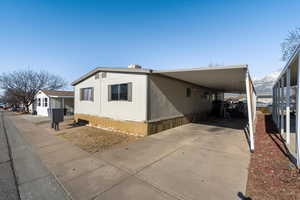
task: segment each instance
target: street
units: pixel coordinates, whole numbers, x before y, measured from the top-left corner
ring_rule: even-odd
[[[0,110],[0,200],[15,200],[20,199],[17,187],[17,183],[14,170],[9,148],[7,140],[6,131],[4,122],[3,118],[4,112]]]

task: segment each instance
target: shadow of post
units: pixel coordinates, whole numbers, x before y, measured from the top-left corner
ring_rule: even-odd
[[[251,153],[251,144],[250,137],[249,124],[247,124],[245,125],[243,130],[244,130],[245,135],[248,145],[249,150]]]
[[[296,162],[297,162],[295,157],[291,154],[287,146],[286,145],[285,140],[282,136],[277,129],[275,124],[273,122],[271,115],[265,115],[265,131],[275,144],[278,148],[290,161],[291,162],[297,167]]]
[[[245,196],[242,192],[238,192],[237,196],[238,196],[240,200],[253,200],[249,197]]]

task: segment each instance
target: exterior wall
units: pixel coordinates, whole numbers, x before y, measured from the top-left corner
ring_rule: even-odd
[[[93,76],[80,83],[75,86],[75,121],[86,120],[90,125],[100,127],[111,128],[121,132],[132,133],[140,135],[146,135],[153,134],[171,128],[185,124],[195,120],[204,119],[211,112],[212,106],[212,101],[209,95],[214,92],[207,89],[184,82],[159,75],[150,75],[122,73],[106,73],[106,77],[102,78],[101,73],[98,80]],[[132,101],[108,101],[108,85],[127,83],[132,82]],[[94,87],[94,101],[80,101],[80,88]],[[186,98],[186,89],[191,87],[191,96]]]
[[[119,73],[115,73],[107,72],[105,78],[102,78],[99,74],[99,79],[95,79],[94,75],[80,83],[75,86],[75,114],[82,114],[91,116],[95,116],[109,118],[116,120],[123,120],[143,122],[146,121],[147,83],[147,75],[141,74]],[[130,81],[132,84],[132,101],[108,101],[108,85],[116,84],[129,83]],[[80,101],[80,88],[86,88],[89,87],[94,87],[94,101]]]
[[[62,99],[60,98],[51,98],[50,100],[51,104],[51,108],[61,108],[62,106]]]
[[[64,106],[65,110],[66,108],[66,113],[67,115],[75,113],[74,112],[74,98],[68,97],[51,97],[50,99],[51,103],[50,107],[53,108],[63,108],[63,104]]]
[[[49,97],[42,92],[39,92],[36,96],[36,107],[37,115],[44,116],[48,116],[48,112],[49,104]],[[48,106],[46,107],[44,107],[43,103],[43,99],[46,98],[48,99],[47,102],[48,100]],[[38,106],[38,101],[39,97],[41,100],[41,106]]]
[[[211,112],[212,106],[212,102],[209,98],[209,94],[213,92],[208,90],[188,83],[162,76],[158,75],[149,75],[149,97],[150,95],[149,104],[149,117],[150,121],[157,121],[176,118],[186,116],[191,120],[195,115],[198,119],[205,118]],[[186,89],[191,87],[191,96],[186,98]]]
[[[74,89],[74,110],[75,114],[83,114],[97,116],[101,116],[101,112],[100,92],[101,88],[100,87],[100,79],[95,79],[94,76],[91,76],[91,77],[76,85]],[[82,88],[86,88],[88,87],[93,87],[94,89],[94,100],[92,101],[81,101],[80,98],[80,89]]]

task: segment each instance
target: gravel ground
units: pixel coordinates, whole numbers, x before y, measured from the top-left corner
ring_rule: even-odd
[[[251,155],[251,159],[249,169],[247,188],[247,195],[249,199],[256,200],[296,200],[300,199],[300,175],[298,170],[289,159],[286,148],[283,142],[283,138],[276,131],[272,123],[271,116],[258,113],[257,124],[255,138],[255,152]]]

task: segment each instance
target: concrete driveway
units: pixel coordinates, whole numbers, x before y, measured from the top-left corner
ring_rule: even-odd
[[[241,199],[246,189],[247,178],[250,155],[246,138],[242,129],[243,121],[218,121],[214,123],[202,124],[189,124],[161,132],[141,139],[134,142],[102,153],[90,154],[60,137],[55,136],[45,129],[19,117],[13,117],[12,120],[22,136],[32,145],[41,160],[75,200],[110,200],[114,199],[131,200],[141,199],[146,200],[180,199],[187,200],[196,200],[203,199],[207,200],[222,199]]]
[[[131,176],[99,195],[96,199],[100,200],[105,199],[182,199],[190,200],[209,199],[240,199],[241,194],[245,194],[250,156],[247,141],[243,130],[240,129],[241,121],[229,122],[221,122],[203,125],[197,124],[189,124],[169,130],[147,137],[127,146],[102,153],[94,155],[98,158],[107,162],[116,167],[126,171]]]

